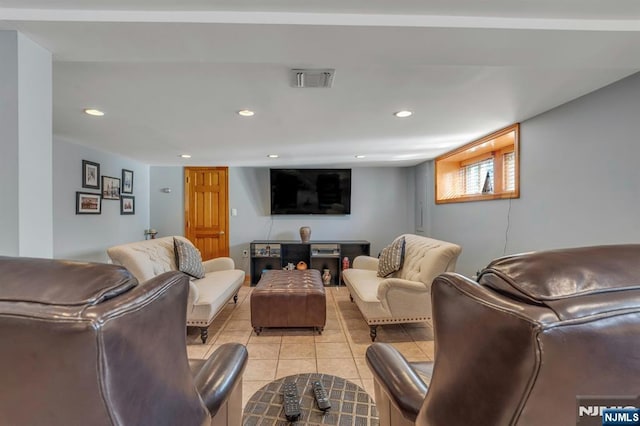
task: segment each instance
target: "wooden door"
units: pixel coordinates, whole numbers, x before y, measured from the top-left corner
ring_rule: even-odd
[[[200,250],[203,260],[229,255],[228,226],[228,167],[185,167],[185,236]]]

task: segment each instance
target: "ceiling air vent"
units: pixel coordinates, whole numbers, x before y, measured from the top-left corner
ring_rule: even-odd
[[[333,78],[335,71],[334,69],[292,69],[291,74],[292,86],[299,88],[329,88],[332,86]]]

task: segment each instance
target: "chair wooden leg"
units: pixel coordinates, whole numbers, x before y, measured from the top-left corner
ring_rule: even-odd
[[[377,325],[370,325],[370,333],[371,341],[374,342],[377,336]]]

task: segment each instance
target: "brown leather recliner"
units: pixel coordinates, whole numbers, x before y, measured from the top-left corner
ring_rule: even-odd
[[[125,268],[113,265],[81,263],[39,259],[0,257],[0,423],[10,425],[137,425],[186,425],[241,424],[242,374],[247,361],[247,349],[241,344],[222,345],[208,360],[190,363],[187,357],[185,336],[188,277],[180,272],[168,272],[140,285]]]
[[[560,426],[575,425],[578,419],[577,396],[638,396],[640,392],[640,245],[616,245],[548,251],[509,256],[495,260],[480,273],[476,282],[454,273],[444,273],[434,280],[432,293],[435,358],[431,380],[428,385],[421,377],[429,367],[426,363],[410,364],[390,345],[375,343],[367,349],[366,360],[374,375],[376,398],[382,424],[411,424],[443,426],[480,426],[521,425]]]

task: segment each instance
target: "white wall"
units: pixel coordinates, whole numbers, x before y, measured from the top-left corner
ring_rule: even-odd
[[[154,166],[150,168],[150,221],[151,227],[158,231],[157,237],[177,235],[184,235],[184,172],[182,167],[168,167]],[[163,192],[163,188],[169,188],[171,192]]]
[[[430,188],[432,180],[429,176],[430,164],[427,162],[418,165],[414,168],[416,193],[415,200],[415,234],[426,236],[431,236],[431,225],[428,214],[429,208],[429,192],[424,188]]]
[[[19,242],[18,225],[19,219],[18,172],[18,56],[17,31],[0,31],[0,151],[0,255],[18,256],[19,251]]]
[[[144,230],[149,227],[149,166],[124,157],[56,139],[54,139],[53,149],[54,219],[54,258],[104,262],[109,261],[105,250],[110,246],[144,239]],[[133,196],[135,196],[135,215],[120,215],[120,200],[102,200],[102,211],[100,215],[75,215],[76,192],[100,193],[98,190],[82,188],[82,159],[100,163],[100,174],[121,179],[122,168],[132,170],[134,174]]]
[[[53,253],[52,185],[51,181],[52,165],[52,92],[51,53],[15,31],[0,31],[0,148],[2,152],[0,158],[0,254],[51,258]]]
[[[269,215],[270,207],[269,170],[265,168],[231,168],[230,173],[230,208],[238,209],[238,216],[230,218],[231,229],[230,252],[234,259],[240,258],[243,249],[248,249],[250,241],[257,239],[290,240],[300,240],[299,227],[310,226],[312,231],[311,240],[367,240],[371,242],[371,253],[375,255],[401,233],[414,232],[414,204],[413,197],[415,189],[413,168],[352,168],[352,185],[351,214],[343,216],[303,215],[281,215],[273,216]]]
[[[638,164],[640,157],[640,119],[640,73],[521,123],[521,199],[502,200],[439,205],[435,205],[433,194],[433,162],[415,170],[426,175],[427,187],[419,190],[426,192],[429,205],[427,217],[433,237],[458,243],[464,248],[457,268],[460,273],[471,276],[493,258],[506,254],[535,250],[577,246],[622,243],[638,243],[640,239],[640,168]]]
[[[396,236],[402,233],[413,232],[415,220],[414,208],[415,180],[413,168],[356,168],[352,169],[352,214],[344,216],[273,216],[269,214],[270,205],[269,168],[229,168],[229,209],[236,209],[238,214],[230,217],[230,255],[235,261],[237,267],[249,272],[249,261],[242,258],[242,249],[248,249],[250,241],[258,239],[280,239],[299,240],[299,227],[307,225],[312,228],[311,240],[367,240],[371,242],[371,252],[375,255]],[[172,187],[172,195],[179,199],[183,196],[183,173],[181,167],[151,167],[151,205],[162,207],[162,213],[152,212],[151,226],[159,231],[163,229],[172,230],[171,223],[183,223],[183,202],[164,202],[166,194],[160,192],[161,187]],[[172,229],[181,236],[183,229],[176,227]]]
[[[53,205],[52,166],[52,62],[51,53],[36,44],[21,34],[18,34],[19,57],[18,62],[19,74],[19,188],[20,198],[19,202],[20,216],[19,227],[20,243],[19,256],[42,257],[53,258]]]

